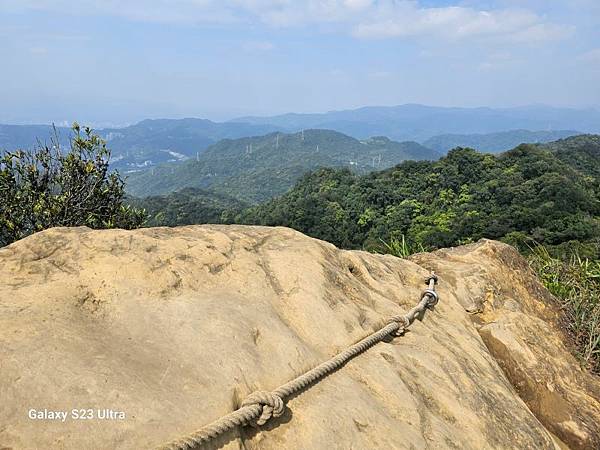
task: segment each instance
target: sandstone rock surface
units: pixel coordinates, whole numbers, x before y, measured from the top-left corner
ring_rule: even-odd
[[[431,267],[440,273],[440,303],[403,336],[379,344],[289,401],[285,414],[259,429],[240,429],[223,436],[213,447],[229,449],[558,449],[561,445],[549,430],[573,448],[593,448],[598,438],[598,381],[578,370],[553,322],[554,313],[544,300],[547,293],[529,277],[517,256],[501,244],[487,241],[450,252],[418,255],[412,261],[355,251],[344,251],[286,228],[226,226],[194,226],[177,228],[95,231],[84,228],[46,230],[0,250],[0,449],[128,449],[153,448],[196,429],[237,407],[245,396],[258,389],[271,390],[321,362],[383,325],[389,316],[404,313],[418,301]],[[70,414],[73,409],[123,411],[125,418],[75,420]],[[69,412],[65,421],[29,419],[30,409]]]
[[[559,314],[550,295],[539,282],[526,263],[512,247],[491,241],[482,241],[478,244],[437,251],[433,253],[415,255],[411,260],[432,268],[439,272],[462,305],[469,312],[486,345],[524,401],[543,424],[571,448],[600,449],[600,379],[582,370],[565,345],[566,340],[558,328]]]

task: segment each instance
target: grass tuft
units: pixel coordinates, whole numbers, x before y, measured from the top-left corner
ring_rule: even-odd
[[[536,244],[531,247],[529,258],[530,265],[536,272],[547,289],[558,298],[567,317],[569,332],[573,337],[577,347],[577,353],[583,365],[593,372],[600,374],[600,261],[581,257],[576,253],[564,258],[559,259],[551,255],[546,247]]]
[[[413,254],[421,252],[425,252],[426,250],[422,244],[415,244],[409,243],[406,239],[404,235],[400,235],[402,236],[398,238],[392,236],[388,242],[381,239],[381,242],[383,247],[380,253],[390,254],[397,257],[404,259]]]

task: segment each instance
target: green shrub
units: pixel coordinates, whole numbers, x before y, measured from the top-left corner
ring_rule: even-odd
[[[81,129],[78,124],[74,124],[70,152],[63,153],[56,139],[49,145],[41,145],[31,151],[8,152],[0,157],[0,246],[4,246],[31,234],[54,226],[88,226],[92,228],[135,228],[143,224],[145,217],[144,211],[124,205],[124,183],[117,172],[109,172],[110,152],[103,141],[88,128]]]

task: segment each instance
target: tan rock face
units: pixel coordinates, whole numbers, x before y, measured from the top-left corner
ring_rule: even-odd
[[[415,255],[412,259],[419,264],[431,266],[447,281],[463,306],[472,313],[472,319],[489,350],[501,366],[520,396],[543,424],[571,448],[600,449],[600,380],[582,370],[565,346],[565,340],[557,325],[558,313],[553,300],[517,252],[512,247],[491,241],[482,241],[477,244],[425,254]]]
[[[481,449],[553,449],[559,446],[539,420],[572,446],[584,448],[597,440],[597,382],[576,369],[551,322],[552,312],[542,301],[545,294],[515,262],[507,261],[503,245],[487,242],[445,254],[421,255],[413,261],[344,250],[284,228],[207,226],[166,229],[92,231],[85,228],[47,230],[0,250],[0,448],[128,449],[151,448],[192,431],[233,410],[252,390],[271,390],[321,362],[383,325],[389,316],[406,312],[419,300],[430,267],[440,271],[440,303],[403,336],[375,346],[326,378],[288,401],[286,413],[260,429],[240,429],[223,436],[214,446],[227,449],[411,449],[434,448]],[[44,410],[67,413],[65,420],[29,418]],[[482,311],[476,328],[465,308]],[[92,418],[75,418],[72,410],[81,410]],[[505,372],[526,401],[521,400]]]

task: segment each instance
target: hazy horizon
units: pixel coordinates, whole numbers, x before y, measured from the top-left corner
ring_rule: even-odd
[[[74,120],[98,126],[124,126],[148,118],[175,118],[194,117],[222,121],[248,115],[266,116],[287,113],[315,113],[379,106],[418,104],[448,107],[480,107],[503,108],[544,104],[577,109],[600,108],[600,2],[593,0],[544,1],[540,0],[303,0],[222,0],[128,1],[6,0],[0,3],[0,55],[5,65],[0,74],[0,123],[68,123]]]
[[[317,115],[338,112],[359,110],[365,108],[391,108],[409,106],[418,106],[430,108],[465,109],[475,109],[510,110],[536,108],[544,108],[580,111],[592,110],[600,113],[600,108],[594,107],[588,107],[576,108],[542,104],[528,104],[503,107],[475,106],[471,107],[448,105],[430,105],[415,103],[406,103],[408,104],[390,105],[364,105],[353,108],[339,109],[323,111],[307,111],[301,112],[290,110],[286,110],[280,113],[270,114],[254,114],[250,113],[219,117],[206,117],[179,115],[180,116],[169,116],[141,117],[135,120],[128,122],[117,123],[113,122],[86,122],[74,117],[72,120],[52,121],[43,122],[39,121],[20,121],[16,122],[0,121],[0,125],[53,125],[57,127],[71,127],[74,121],[79,121],[81,125],[90,126],[96,128],[123,128],[134,125],[146,120],[177,120],[190,119],[209,120],[216,123],[222,123],[234,121],[246,117],[268,118],[290,114],[296,114],[301,115],[305,114],[312,115]]]

